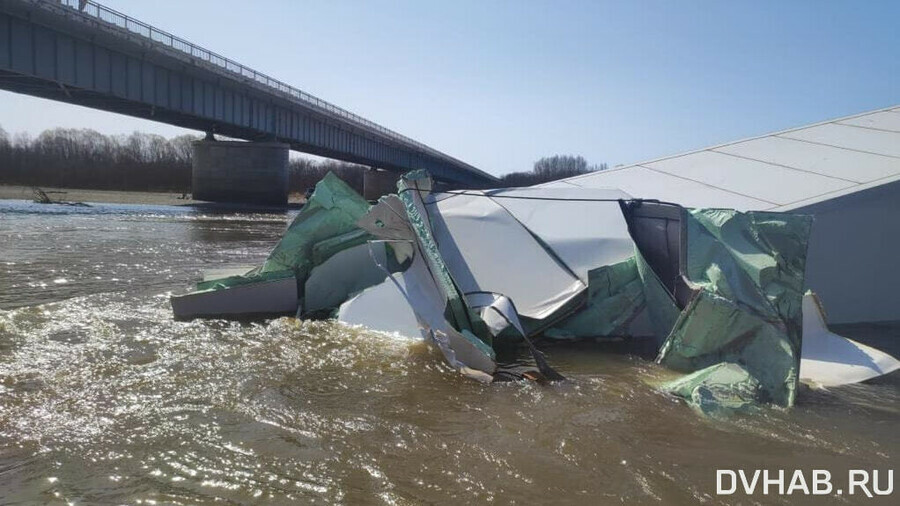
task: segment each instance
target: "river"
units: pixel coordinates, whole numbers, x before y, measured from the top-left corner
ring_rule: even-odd
[[[785,504],[792,503],[878,504],[878,499],[835,494],[823,497],[716,495],[716,469],[830,469],[838,486],[849,468],[894,470],[900,457],[900,382],[896,373],[873,383],[824,391],[803,390],[794,409],[767,408],[722,419],[703,418],[680,401],[656,392],[649,384],[669,374],[648,360],[623,353],[616,346],[589,344],[548,349],[550,361],[571,380],[551,387],[527,383],[481,385],[450,370],[437,353],[422,344],[328,322],[307,322],[284,318],[255,323],[216,321],[173,322],[168,296],[186,290],[203,269],[261,262],[291,219],[291,213],[215,212],[207,208],[97,204],[87,208],[0,200],[0,504],[90,504],[307,503],[330,504]]]

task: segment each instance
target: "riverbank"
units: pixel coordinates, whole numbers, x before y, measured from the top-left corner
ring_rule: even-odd
[[[144,192],[49,187],[42,186],[41,188],[52,200],[73,202],[151,205],[209,205],[209,203],[191,199],[189,194],[185,194],[173,192]],[[0,200],[33,200],[33,188],[28,186],[0,185]],[[302,194],[291,194],[289,198],[289,205],[294,205],[306,202]]]
[[[187,205],[200,203],[200,201],[191,200],[189,195],[171,192],[143,192],[64,188],[50,187],[39,187],[54,201],[82,202],[155,205]],[[33,187],[24,186],[0,185],[0,199],[9,200],[33,200]]]

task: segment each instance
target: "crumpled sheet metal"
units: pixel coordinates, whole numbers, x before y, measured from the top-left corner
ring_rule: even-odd
[[[433,183],[427,171],[421,170],[406,174],[398,183],[398,196],[405,206],[407,218],[411,229],[414,233],[418,253],[423,259],[433,280],[437,284],[447,300],[448,317],[453,327],[459,330],[474,331],[476,323],[473,312],[466,306],[463,295],[453,279],[434,239],[432,225],[423,200],[429,196]]]
[[[745,399],[746,403],[759,402],[772,402],[787,407],[793,404],[797,389],[799,349],[792,348],[783,325],[778,321],[767,321],[752,313],[745,310],[732,301],[705,290],[700,290],[681,314],[668,338],[661,349],[658,361],[670,368],[684,372],[693,372],[724,364],[740,364],[744,370],[758,382],[759,388],[753,391],[741,390],[753,396]]]
[[[303,283],[311,270],[317,263],[326,260],[331,255],[348,247],[364,243],[369,237],[359,233],[356,223],[369,209],[369,203],[335,175],[329,172],[316,186],[312,195],[292,222],[261,268],[260,273],[289,270],[293,271],[299,282]],[[317,254],[314,261],[314,248]]]
[[[380,283],[386,278],[387,262],[385,243],[375,241],[346,248],[333,254],[326,260],[312,269],[306,281],[302,308],[303,314],[319,311],[333,310],[353,295],[365,289]]]
[[[551,316],[575,296],[586,296],[586,306],[561,320],[547,331],[548,335],[568,336],[629,334],[629,324],[640,316],[654,322],[657,336],[665,336],[658,362],[684,372],[695,372],[723,363],[736,363],[759,384],[749,402],[764,400],[791,406],[796,392],[800,337],[799,289],[802,284],[809,219],[772,213],[741,213],[725,210],[682,210],[687,242],[684,277],[696,294],[682,312],[628,234],[628,226],[617,201],[588,202],[589,206],[606,206],[608,231],[602,234],[615,251],[595,256],[596,268],[586,270],[587,284],[562,258],[552,245],[570,245],[564,237],[592,233],[576,225],[562,225],[572,229],[555,235],[542,223],[544,238],[525,224],[538,222],[536,201],[519,199],[518,217],[498,202],[504,192],[467,192],[437,199],[431,195],[430,178],[416,174],[401,179],[399,197],[384,199],[359,225],[371,234],[386,239],[406,241],[414,246],[413,265],[404,275],[417,277],[415,284],[406,279],[405,288],[424,283],[434,288],[427,305],[406,293],[424,331],[441,331],[436,341],[450,361],[462,363],[449,337],[475,340],[474,348],[490,348],[490,335],[496,335],[512,323],[499,321],[483,308],[493,305],[515,307],[517,315],[536,320]],[[486,291],[496,299],[482,305],[473,300]],[[585,213],[572,202],[564,202],[572,216]],[[568,223],[565,210],[554,209],[562,223]],[[476,323],[487,324],[489,333],[480,332]],[[621,244],[631,245],[630,255],[621,252]],[[579,258],[580,253],[569,251],[568,258]],[[596,248],[584,240],[583,249]],[[706,394],[704,403],[719,389]],[[523,336],[528,331],[516,322]],[[508,197],[525,196],[511,192]],[[402,201],[405,216],[399,213]]]
[[[502,293],[514,299],[521,316],[538,319],[548,317],[585,289],[586,285],[575,274],[549,254],[542,245],[501,206],[493,200],[481,194],[457,196],[442,200],[429,210],[435,241],[449,272],[464,294],[482,292]]]
[[[635,257],[631,256],[627,260],[588,271],[588,297],[586,306],[543,332],[545,336],[557,339],[566,339],[608,337],[645,337],[651,335],[646,308],[646,300]]]
[[[702,370],[720,363],[740,364],[759,384],[752,401],[772,402],[784,406],[793,406],[798,388],[802,329],[802,300],[807,242],[813,219],[808,216],[777,213],[743,213],[731,210],[711,209],[690,209],[682,214],[687,232],[686,281],[696,292],[673,326],[659,353],[658,363],[686,372]]]
[[[756,378],[739,364],[727,362],[721,362],[682,377],[663,386],[663,390],[686,399],[692,408],[704,415],[712,415],[727,414],[731,411],[743,409],[754,406],[759,395],[760,385]]]
[[[442,350],[449,363],[463,372],[484,380],[497,369],[491,341],[511,328],[527,339],[539,332],[548,337],[653,336],[660,342],[658,362],[688,375],[662,388],[685,398],[702,412],[741,408],[763,402],[792,406],[797,393],[802,327],[801,304],[806,245],[811,225],[810,217],[773,213],[743,213],[731,210],[670,208],[679,210],[684,248],[678,273],[684,284],[663,283],[630,235],[625,208],[612,198],[593,201],[588,193],[578,206],[577,190],[565,189],[567,200],[539,200],[545,191],[499,190],[432,193],[430,179],[420,171],[401,179],[398,195],[386,197],[357,221],[358,227],[379,240],[388,242],[405,269],[341,305],[341,315],[355,315],[355,323],[370,317],[378,329],[378,314],[359,315],[377,294],[390,294],[394,301],[404,300],[413,313],[397,314],[405,329],[413,327]],[[602,215],[602,231],[591,228],[595,223],[577,221],[587,207]],[[668,286],[688,286],[688,292],[679,291],[678,302]],[[550,214],[561,225],[556,230],[547,219]],[[581,237],[599,235],[598,243]]]
[[[393,195],[382,198],[373,208],[372,212],[359,220],[358,225],[380,240],[390,241],[392,245],[409,244],[412,261],[404,271],[388,277],[385,283],[393,283],[414,314],[422,337],[434,343],[442,352],[449,363],[460,372],[481,381],[490,381],[496,368],[494,350],[468,328],[455,327],[447,318],[451,313],[451,297],[455,297],[462,311],[468,312],[465,302],[455,289],[448,275],[449,287],[434,275],[440,268],[440,258],[434,259],[428,256],[419,231],[409,218],[409,208],[415,206],[415,202],[408,203],[400,201],[401,197]],[[362,315],[350,300],[341,307],[340,312],[346,314],[355,314],[355,322],[361,323],[369,319],[377,321],[382,315],[370,313]],[[403,215],[398,212],[400,208],[407,210]],[[373,328],[380,328],[375,322]],[[357,304],[366,300],[360,299]],[[365,297],[365,292],[359,296]]]
[[[304,286],[312,269],[328,260],[332,256],[351,247],[365,244],[371,237],[356,226],[356,221],[366,213],[370,206],[366,201],[330,171],[317,185],[311,197],[294,219],[278,243],[262,265],[251,270],[244,274],[202,281],[196,284],[197,291],[218,290],[294,277],[300,287]]]
[[[514,300],[520,316],[532,320],[549,320],[582,304],[577,298],[584,293],[590,280],[589,270],[624,261],[632,256],[633,246],[626,223],[619,209],[619,200],[629,196],[617,190],[571,188],[518,188],[480,191],[470,190],[428,196],[424,200],[434,231],[434,238],[451,274],[464,294],[482,291],[503,294]]]

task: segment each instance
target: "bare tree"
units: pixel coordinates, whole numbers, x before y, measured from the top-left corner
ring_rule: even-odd
[[[535,162],[531,172],[515,172],[507,174],[501,177],[502,185],[508,187],[528,186],[580,175],[599,170],[604,170],[608,167],[605,162],[598,165],[590,165],[582,156],[564,155],[556,155],[542,158]]]

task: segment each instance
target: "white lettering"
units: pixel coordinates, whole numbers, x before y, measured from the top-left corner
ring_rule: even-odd
[[[813,495],[828,495],[832,493],[831,474],[828,470],[812,470],[812,491]],[[824,489],[819,486],[824,486]]]
[[[823,469],[801,470],[770,470],[764,469],[744,470],[716,469],[716,495],[735,495],[740,488],[749,497],[760,491],[765,495],[830,495],[835,493],[839,495],[864,495],[869,498],[892,495],[894,491],[894,469],[852,469],[848,471],[847,488],[834,488],[831,471]]]
[[[778,484],[778,494],[783,496],[784,492],[784,470],[778,470],[778,478],[776,479],[769,477],[769,471],[764,469],[763,474],[763,494],[768,496],[769,492],[769,486]]]
[[[809,495],[810,492],[805,479],[801,470],[795,470],[793,474],[792,478],[787,490],[787,495],[791,495],[795,490],[802,491],[805,495]]]
[[[888,481],[887,488],[881,490],[879,486],[878,470],[873,470],[873,481],[872,486],[873,490],[876,495],[888,495],[892,494],[893,490],[893,468],[888,471]]]
[[[848,479],[849,483],[849,494],[853,496],[856,486],[859,486],[864,492],[868,498],[872,498],[873,496],[866,486],[869,480],[869,474],[864,470],[849,470],[849,475]]]
[[[746,475],[744,471],[740,469],[739,473],[744,490],[747,495],[751,495],[754,493],[758,479],[760,474],[760,470],[755,470],[752,475],[753,477],[752,481],[748,484]]]
[[[736,484],[736,476],[734,471],[730,470],[717,470],[717,495],[730,495],[735,493],[737,487]],[[731,480],[730,481],[731,485],[730,489],[726,490],[723,487],[723,476],[730,476]]]

